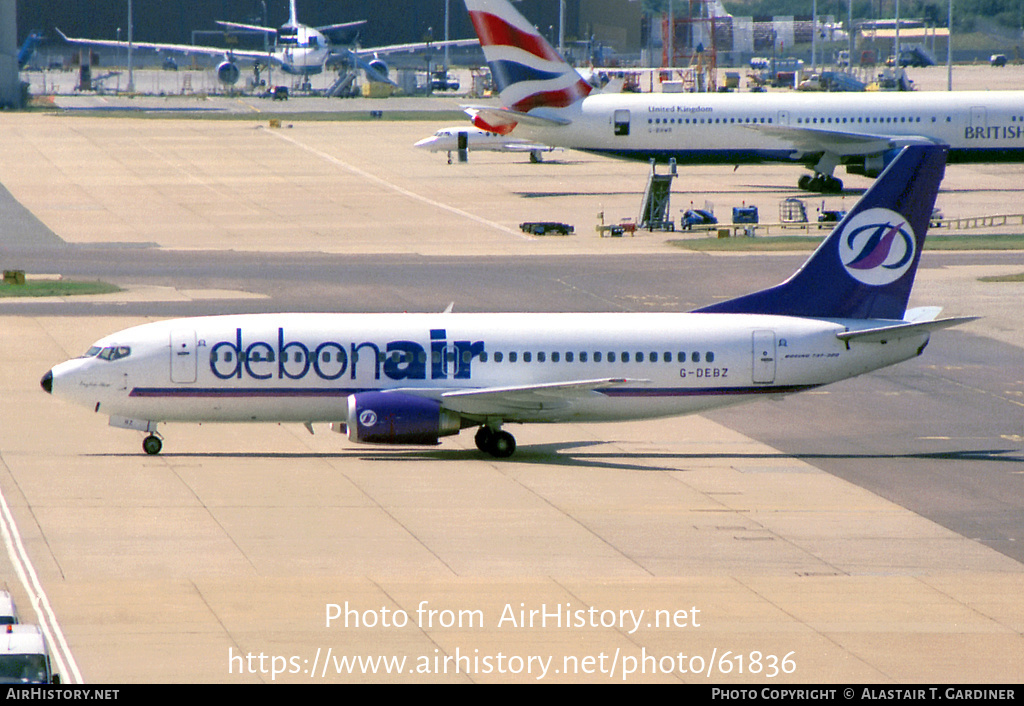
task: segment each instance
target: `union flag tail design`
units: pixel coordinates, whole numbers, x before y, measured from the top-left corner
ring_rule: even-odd
[[[757,313],[819,318],[901,320],[905,313],[935,201],[944,172],[948,148],[941,145],[906,146],[796,274],[781,285],[696,310],[711,313]]]
[[[524,114],[537,107],[564,108],[589,95],[591,87],[507,0],[466,0],[467,8],[498,89],[502,106]]]

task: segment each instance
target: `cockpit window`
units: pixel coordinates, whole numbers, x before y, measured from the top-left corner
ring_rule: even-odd
[[[99,353],[98,357],[103,360],[112,361],[127,357],[132,353],[130,347],[124,346],[111,346],[103,348]]]
[[[85,358],[89,358],[94,357],[101,352],[102,348],[98,346],[92,346],[80,357]]]

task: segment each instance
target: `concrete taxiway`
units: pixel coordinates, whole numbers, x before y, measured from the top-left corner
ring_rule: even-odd
[[[0,181],[21,205],[22,229],[3,236],[3,265],[104,277],[127,287],[129,293],[87,302],[0,303],[0,483],[12,548],[0,569],[22,607],[48,604],[64,642],[65,679],[97,682],[543,681],[737,683],[1018,681],[1024,653],[1024,567],[1013,545],[1021,539],[1022,349],[1017,313],[1021,284],[982,286],[976,276],[1022,271],[1021,255],[928,255],[913,303],[944,305],[949,315],[982,314],[987,319],[940,335],[920,360],[814,395],[695,417],[633,424],[536,426],[516,430],[521,449],[508,461],[483,458],[465,433],[426,450],[355,447],[321,427],[311,436],[302,426],[167,425],[165,453],[146,458],[134,433],[107,428],[105,419],[45,396],[37,382],[49,365],[78,354],[101,335],[159,316],[239,310],[438,310],[454,298],[464,310],[654,310],[682,308],[755,288],[789,274],[802,257],[680,255],[661,233],[605,240],[591,230],[599,210],[614,219],[636,211],[647,168],[567,153],[555,163],[532,165],[505,155],[474,155],[466,166],[412,150],[411,143],[439,126],[425,122],[300,122],[276,130],[261,122],[2,115]],[[690,169],[677,181],[675,203],[713,198],[720,207],[758,199],[769,209],[794,192],[794,168]],[[939,203],[948,214],[1010,208],[1024,167],[951,167]],[[975,504],[982,518],[994,493],[1001,497],[999,537],[979,536],[957,506]],[[534,219],[571,221],[579,233],[569,238],[526,238],[516,224]],[[926,416],[953,406],[968,419]]]

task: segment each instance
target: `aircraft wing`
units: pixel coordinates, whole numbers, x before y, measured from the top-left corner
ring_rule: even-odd
[[[398,85],[388,77],[371,66],[364,56],[374,56],[382,54],[397,53],[405,51],[409,52],[438,47],[478,44],[480,40],[474,39],[463,39],[437,42],[400,44],[366,48],[352,49],[333,47],[327,64],[334,64],[340,59],[348,59],[366,72],[370,80],[382,83],[387,83],[394,86]]]
[[[376,68],[354,51],[344,49],[342,50],[333,50],[326,64],[331,65],[340,57],[345,57],[355,65],[363,70],[366,74],[369,80],[380,83],[385,83],[396,87],[399,86],[384,73]]]
[[[805,154],[830,153],[839,156],[873,155],[910,144],[936,144],[930,138],[915,136],[840,132],[813,128],[771,125],[752,125],[749,128],[789,143],[793,149],[801,155]]]
[[[639,383],[644,381],[621,378],[598,379],[520,386],[500,387],[448,392],[443,394],[440,401],[448,409],[467,415],[514,415],[519,413],[561,408],[571,405],[572,401],[598,393],[601,389]]]
[[[169,44],[132,41],[133,49],[150,49],[160,51],[170,51],[188,54],[200,54],[223,57],[243,58],[254,61],[273,61],[273,57],[262,51],[235,50],[231,49],[193,45]],[[68,37],[57,27],[56,30],[67,43],[78,45],[121,48],[126,50],[129,45],[127,41],[89,39]]]
[[[536,152],[538,151],[547,152],[554,151],[561,148],[554,147],[537,143],[521,142],[506,143],[501,145],[501,151],[520,153]]]
[[[467,46],[479,45],[479,39],[475,38],[465,38],[467,39],[447,40],[388,45],[375,47],[361,47],[351,50],[357,54],[382,54],[421,51],[435,48]]]
[[[401,393],[428,396],[441,402],[446,409],[468,416],[505,416],[514,417],[519,414],[562,408],[571,405],[573,401],[599,393],[601,389],[629,384],[640,384],[648,381],[643,380],[620,378],[597,379],[518,386],[498,387],[443,392],[438,398],[436,390],[417,388],[394,390]]]

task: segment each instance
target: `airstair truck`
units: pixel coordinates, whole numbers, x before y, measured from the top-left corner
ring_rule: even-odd
[[[42,631],[37,625],[21,624],[10,624],[0,628],[0,684],[60,684],[60,676],[52,672],[50,659]]]

